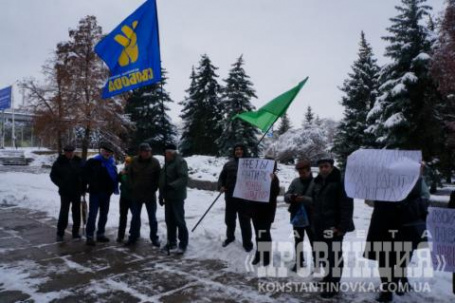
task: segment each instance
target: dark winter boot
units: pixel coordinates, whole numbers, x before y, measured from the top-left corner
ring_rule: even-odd
[[[256,251],[255,256],[251,264],[253,265],[257,265],[260,261],[260,252],[258,251]]]
[[[412,288],[407,278],[408,277],[404,277],[400,279],[398,285],[397,283],[398,287],[396,293],[398,296],[402,296],[406,293],[411,291],[412,289]]]
[[[390,302],[392,302],[393,298],[393,293],[388,291],[381,291],[381,292],[376,299],[377,302],[385,303]]]
[[[231,243],[235,241],[235,238],[231,239],[227,239],[223,241],[222,246],[222,247],[226,247],[227,246]]]

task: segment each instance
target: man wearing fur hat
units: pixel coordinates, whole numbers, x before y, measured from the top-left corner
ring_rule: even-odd
[[[241,199],[233,197],[233,194],[236,182],[239,159],[246,156],[246,149],[245,145],[239,143],[234,146],[234,157],[224,165],[219,177],[218,184],[218,188],[220,192],[225,193],[226,208],[225,209],[225,223],[227,227],[226,234],[226,238],[221,245],[225,247],[235,240],[235,233],[237,214],[238,214],[242,237],[244,250],[249,252],[253,249],[251,221],[252,221],[250,212],[251,202]]]

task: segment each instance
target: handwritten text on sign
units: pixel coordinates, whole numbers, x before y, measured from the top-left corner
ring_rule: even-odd
[[[451,209],[434,207],[429,207],[429,214],[427,217],[427,228],[430,234],[430,238],[433,244],[431,252],[433,268],[448,272],[455,272],[455,209]]]
[[[420,173],[421,151],[390,150],[360,149],[351,154],[348,158],[345,177],[345,187],[347,195],[352,198],[382,201],[400,201],[406,198],[418,180]]]
[[[252,201],[263,202],[269,202],[271,183],[271,173],[273,172],[275,161],[255,158],[240,158],[237,174],[237,178],[233,196],[239,198]]]

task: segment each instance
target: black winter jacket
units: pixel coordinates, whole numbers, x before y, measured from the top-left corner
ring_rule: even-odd
[[[91,157],[86,163],[84,170],[84,188],[86,188],[89,193],[103,193],[112,194],[117,186],[117,181],[112,180],[106,168],[102,166],[102,162]]]
[[[315,178],[313,192],[312,191],[314,209],[312,226],[317,235],[321,235],[327,229],[335,228],[344,233],[354,230],[353,215],[353,199],[347,197],[344,187],[344,183],[338,168],[334,167],[331,173],[324,179],[320,174]]]
[[[59,194],[63,196],[71,196],[80,195],[84,192],[83,189],[82,171],[84,162],[80,157],[76,156],[69,160],[65,155],[60,155],[54,163],[51,170],[50,175],[52,181],[59,189]]]
[[[132,199],[139,202],[152,201],[156,201],[156,192],[158,188],[159,179],[160,173],[160,166],[159,162],[155,157],[151,157],[148,159],[143,159],[138,156],[133,158],[132,162],[129,167],[128,172],[128,181],[130,185],[132,193]]]
[[[239,163],[238,158],[232,158],[224,165],[221,173],[220,174],[218,182],[218,189],[221,189],[221,187],[225,187],[226,188],[226,192],[225,193],[226,197],[232,197],[236,183],[238,164]]]
[[[273,223],[275,218],[276,211],[277,205],[277,198],[279,194],[280,190],[280,186],[279,177],[275,176],[271,183],[271,187],[269,201],[268,203],[260,202],[251,202],[253,219],[257,218],[258,219],[269,223]]]
[[[416,244],[422,240],[421,236],[416,233],[412,232],[412,227],[406,226],[417,221],[425,223],[428,209],[428,201],[422,197],[422,181],[420,178],[414,187],[404,200],[397,202],[375,201],[372,215],[366,241],[372,245],[375,242],[391,242],[410,241]],[[369,259],[376,260],[378,255],[372,250],[365,252],[365,257]]]

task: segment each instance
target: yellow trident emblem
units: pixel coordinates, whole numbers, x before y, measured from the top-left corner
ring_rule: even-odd
[[[132,24],[132,28],[126,25],[124,25],[121,29],[124,35],[119,34],[114,37],[114,40],[124,47],[124,48],[118,60],[119,66],[125,66],[129,64],[137,61],[139,54],[137,43],[137,36],[134,30],[138,26],[138,21],[134,21]]]

